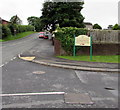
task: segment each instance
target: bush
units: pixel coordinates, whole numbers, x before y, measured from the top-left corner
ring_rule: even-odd
[[[12,35],[14,35],[18,33],[19,33],[19,28],[17,24],[10,24],[8,25],[11,31]]]
[[[8,36],[11,35],[11,31],[7,25],[2,25],[2,39],[3,39]]]
[[[8,36],[11,35],[15,35],[15,34],[29,31],[34,31],[34,26],[26,25],[20,25],[14,24],[10,24],[8,25],[4,25],[0,26],[2,27],[2,39],[3,39]]]
[[[57,32],[55,32],[55,38],[59,40],[60,40],[62,47],[67,53],[68,55],[72,55],[73,51],[74,41],[74,34],[76,36],[81,35],[85,35],[89,32],[88,31],[87,29],[79,28],[70,27],[67,27],[63,28],[57,28]],[[82,47],[76,47],[76,51],[77,51]]]
[[[34,26],[28,25],[18,25],[19,33],[24,32],[30,31],[34,31]]]

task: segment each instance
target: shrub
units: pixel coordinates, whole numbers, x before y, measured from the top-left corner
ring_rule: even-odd
[[[34,26],[26,25],[20,25],[14,24],[10,24],[8,25],[2,25],[2,38],[4,38],[10,35],[15,35],[15,34],[29,31],[34,31]]]
[[[67,53],[67,54],[72,55],[73,51],[74,41],[74,34],[76,36],[81,35],[85,35],[89,32],[88,31],[87,29],[80,28],[70,27],[67,27],[63,28],[57,28],[57,32],[55,32],[55,38],[59,40],[60,40],[62,47]],[[82,47],[77,47],[76,50],[77,51]]]
[[[10,24],[8,25],[11,31],[12,35],[14,35],[18,33],[19,33],[19,28],[17,24]]]
[[[18,25],[19,33],[24,32],[30,31],[34,31],[34,26],[28,25]]]
[[[2,39],[3,39],[8,36],[11,35],[11,32],[8,26],[6,25],[2,25]]]

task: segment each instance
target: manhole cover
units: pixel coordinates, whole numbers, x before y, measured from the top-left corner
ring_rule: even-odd
[[[65,103],[74,104],[93,104],[93,102],[89,96],[88,94],[76,93],[78,94],[74,93],[69,93],[64,95],[65,101]]]
[[[103,89],[110,90],[116,90],[114,88],[110,87],[106,87]]]
[[[44,74],[46,72],[44,71],[34,71],[33,74]]]

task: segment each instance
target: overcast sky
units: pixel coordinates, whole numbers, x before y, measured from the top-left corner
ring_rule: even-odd
[[[118,23],[118,1],[120,1],[120,0],[84,0],[85,4],[83,5],[82,14],[85,18],[84,22],[91,22],[93,24],[97,23],[103,27],[103,28],[107,28],[109,24],[110,25],[113,25],[117,23]],[[42,3],[43,5],[44,0],[0,0],[0,17],[6,20],[10,20],[11,17],[17,14],[23,22],[23,24],[27,24],[27,18],[31,16],[35,16],[40,17],[41,15]]]

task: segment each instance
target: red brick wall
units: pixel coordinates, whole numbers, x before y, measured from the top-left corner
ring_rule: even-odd
[[[120,56],[120,48],[119,50],[120,44],[94,44],[92,45],[93,47],[93,55],[118,55],[119,54]],[[60,41],[55,39],[54,42],[54,47],[55,55],[59,56],[60,55],[67,55],[65,51],[62,49]],[[90,47],[86,47],[85,46],[81,47],[81,48],[77,53],[77,55],[89,55],[90,53]]]

